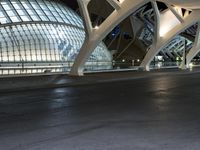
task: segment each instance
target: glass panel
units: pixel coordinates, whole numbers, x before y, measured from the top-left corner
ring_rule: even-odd
[[[10,21],[15,22],[28,21],[48,21],[43,24],[40,22],[40,24],[35,23],[28,24],[14,25],[11,27],[0,27],[0,39],[2,39],[0,42],[0,61],[5,62],[22,63],[22,62],[26,64],[31,62],[37,65],[52,63],[56,62],[61,63],[69,61],[74,61],[84,41],[85,35],[85,31],[75,27],[69,26],[69,24],[74,24],[72,25],[84,28],[82,21],[76,13],[64,6],[58,4],[58,2],[48,1],[44,0],[40,0],[37,2],[34,0],[30,0],[29,2],[25,0],[13,0],[9,1],[0,1],[0,20],[2,24],[9,23]],[[104,44],[101,43],[95,50],[91,56],[89,60],[97,60],[104,61],[102,60],[110,61],[110,56]],[[65,23],[65,25],[60,25],[56,22]],[[37,72],[38,68],[34,70]],[[39,69],[42,71],[43,69]],[[30,70],[26,72],[30,72]]]
[[[3,2],[0,3],[2,4],[4,5],[2,5],[5,10],[11,10],[11,8],[7,3]]]
[[[32,21],[26,16],[21,16],[22,20],[25,21]]]
[[[9,16],[15,16],[15,13],[11,10],[7,11],[6,11]]]
[[[17,13],[22,16],[25,15],[24,11],[22,10],[17,10]]]
[[[13,21],[11,22],[19,22],[20,20],[15,16],[9,18]]]
[[[13,5],[15,9],[21,9],[19,5],[15,2],[12,2]]]

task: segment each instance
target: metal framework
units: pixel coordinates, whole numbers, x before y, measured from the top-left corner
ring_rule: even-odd
[[[194,24],[198,23],[198,29],[194,45],[190,52],[187,55],[187,64],[182,64],[182,68],[187,67],[190,62],[195,55],[199,52],[200,48],[199,35],[200,37],[200,29],[199,24],[200,18],[199,16],[200,10],[198,6],[195,6],[195,9],[185,10],[184,16],[182,12],[181,7],[174,7],[172,0],[161,0],[169,7],[168,11],[173,14],[174,18],[175,18],[177,23],[173,26],[163,35],[161,35],[162,25],[161,19],[162,15],[155,0],[106,0],[111,4],[115,10],[113,12],[99,27],[93,28],[90,18],[87,6],[91,0],[78,0],[78,4],[79,4],[82,15],[83,16],[86,30],[86,35],[85,41],[79,53],[71,70],[70,75],[83,75],[84,65],[87,59],[100,42],[104,39],[107,34],[112,31],[112,29],[129,16],[133,13],[139,8],[150,2],[152,3],[153,8],[155,17],[154,32],[154,36],[153,43],[151,47],[148,51],[142,62],[140,67],[148,71],[150,70],[150,64],[154,57],[161,51],[178,35]],[[185,3],[182,0],[181,3]],[[171,23],[170,21],[167,22]]]
[[[82,20],[74,11],[58,2],[43,0],[1,0],[0,4],[0,64],[1,70],[4,70],[0,74],[7,74],[7,70],[14,68],[11,72],[17,73],[21,69],[25,67],[31,68],[51,66],[56,64],[57,68],[58,67],[69,62],[71,62],[66,66],[70,69],[84,41],[85,37],[85,32],[83,22]],[[94,61],[103,62],[98,64],[98,65],[106,70],[107,67],[111,67],[111,62],[112,58],[104,43],[100,42],[97,46],[92,54],[88,57],[86,65],[91,66],[94,64],[90,63]],[[18,65],[18,70],[16,69]]]

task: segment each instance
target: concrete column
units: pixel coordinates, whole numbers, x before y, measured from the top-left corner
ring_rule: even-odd
[[[141,68],[144,70],[148,71],[150,70],[150,66],[149,68],[151,61],[155,56],[153,55],[152,50],[156,50],[157,49],[157,45],[159,44],[158,42],[160,41],[160,37],[159,33],[160,29],[160,12],[158,8],[157,3],[156,1],[151,1],[152,6],[154,10],[155,16],[155,21],[154,34],[155,32],[154,36],[153,43],[150,49],[147,53],[147,54],[141,64],[140,67]],[[159,53],[158,51],[157,53]]]

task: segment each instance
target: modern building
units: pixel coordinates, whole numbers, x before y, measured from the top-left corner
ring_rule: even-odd
[[[63,4],[64,3],[59,2],[44,0],[1,0],[0,5],[0,71],[0,75],[15,74],[19,74],[51,72],[56,72],[69,71],[85,39],[85,32],[82,19],[74,11]],[[103,42],[101,42],[88,59],[85,68],[88,69],[110,69],[112,66],[112,57],[110,53]]]
[[[102,0],[100,3],[99,0],[76,0],[78,1],[64,0],[57,1],[49,0],[1,0],[0,5],[0,74],[26,74],[50,72],[68,72],[72,75],[83,75],[84,71],[112,69],[124,67],[141,68],[148,71],[154,67],[171,66],[176,66],[184,69],[189,67],[190,63],[195,60],[199,60],[199,52],[200,48],[198,40],[200,27],[199,26],[200,17],[198,16],[200,5],[196,0],[188,2],[185,0],[183,4],[175,0],[149,1],[151,0]],[[73,9],[67,7],[73,5]]]
[[[80,53],[76,59],[71,72],[72,75],[83,75],[84,71],[84,65],[87,59],[86,59],[103,38],[109,49],[116,50],[116,57],[113,58],[123,62],[127,60],[133,62],[136,60],[140,63],[139,68],[149,71],[155,63],[154,63],[158,57],[163,62],[164,66],[167,61],[171,61],[172,64],[183,69],[188,68],[195,57],[199,55],[200,46],[198,41],[199,37],[199,23],[200,19],[199,14],[200,3],[195,0],[190,1],[186,0],[182,1],[172,0],[153,1],[147,0],[104,0],[100,2],[97,0],[92,0],[86,1],[82,0],[78,0],[79,7],[86,25],[86,30],[88,37],[84,43]],[[98,28],[94,27],[94,22],[98,24]],[[109,35],[114,35],[112,40]]]

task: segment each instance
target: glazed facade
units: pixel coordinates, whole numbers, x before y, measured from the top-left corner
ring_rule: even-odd
[[[0,54],[1,70],[0,74],[6,74],[10,67],[15,69],[12,70],[13,74],[19,72],[21,67],[23,68],[21,71],[25,71],[25,73],[34,73],[38,67],[40,73],[50,67],[52,72],[62,71],[64,67],[68,71],[71,67],[76,57],[80,50],[85,38],[85,33],[83,23],[80,17],[74,12],[69,8],[59,3],[51,1],[41,0],[9,0],[3,1],[0,2],[0,40]],[[107,49],[104,43],[100,43],[88,60],[86,67],[88,69],[107,69],[111,68],[111,64],[112,58],[110,53]]]

